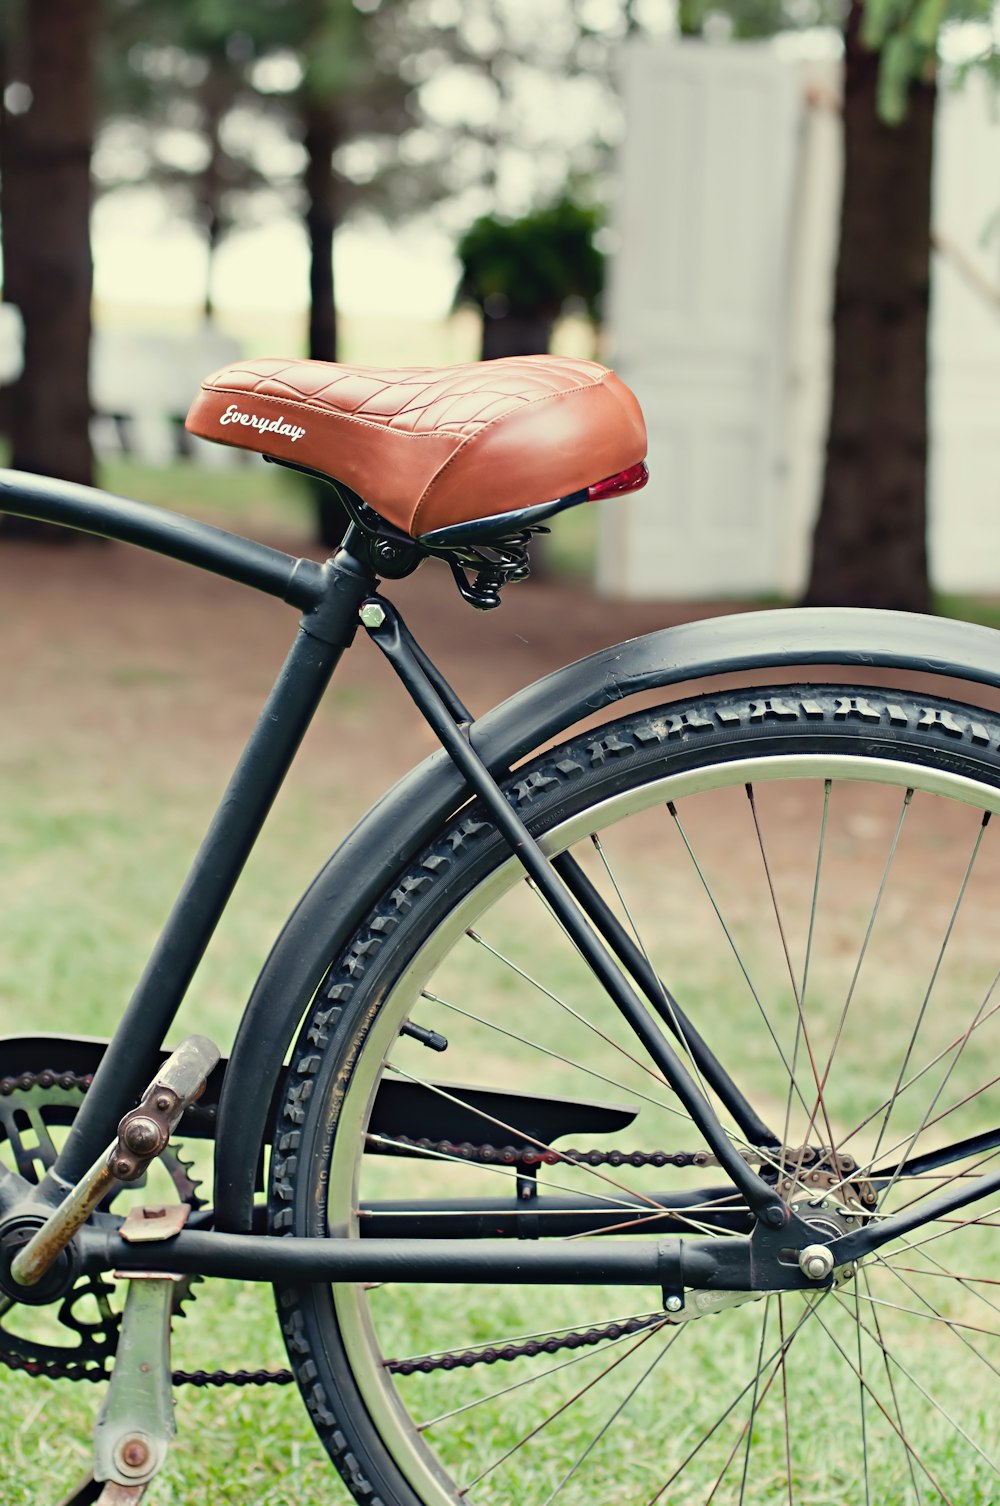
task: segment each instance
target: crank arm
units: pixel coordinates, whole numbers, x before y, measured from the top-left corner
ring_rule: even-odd
[[[170,1325],[175,1277],[144,1273],[130,1281],[110,1385],[94,1429],[95,1479],[126,1489],[144,1487],[160,1469],[176,1431],[170,1362]],[[107,1485],[99,1500],[99,1506],[109,1492]]]
[[[206,1080],[219,1058],[218,1048],[205,1037],[188,1037],[162,1065],[139,1105],[124,1116],[120,1123],[118,1137],[30,1238],[11,1263],[10,1274],[17,1284],[28,1288],[38,1283],[101,1202],[119,1182],[134,1182],[164,1149],[184,1112],[203,1090]]]

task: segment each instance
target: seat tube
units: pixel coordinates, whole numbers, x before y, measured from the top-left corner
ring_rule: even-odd
[[[325,568],[326,584],[321,600],[301,620],[299,631],[244,750],[143,973],[70,1130],[57,1161],[42,1186],[41,1196],[57,1197],[80,1179],[114,1136],[119,1117],[139,1099],[154,1072],[159,1051],[291,763],[342,654],[356,636],[359,603],[375,584],[371,570],[343,549]]]

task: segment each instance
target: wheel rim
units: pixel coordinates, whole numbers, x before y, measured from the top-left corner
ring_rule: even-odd
[[[968,1418],[962,1393],[974,1382],[985,1397],[1000,1375],[1000,1273],[981,1208],[911,1237],[905,1258],[877,1256],[820,1300],[767,1296],[680,1327],[656,1321],[578,1351],[517,1359],[508,1375],[486,1366],[393,1379],[385,1360],[447,1348],[464,1351],[656,1313],[656,1293],[576,1291],[570,1310],[544,1288],[505,1304],[491,1325],[470,1306],[470,1291],[417,1289],[334,1287],[333,1297],[341,1338],[364,1402],[403,1475],[426,1502],[480,1501],[851,1500],[879,1498],[967,1500],[997,1484],[990,1429],[981,1415]],[[668,806],[672,863],[686,862],[683,887],[697,897],[744,990],[738,1010],[756,1010],[759,1025],[739,1083],[762,1092],[784,1146],[831,1144],[882,1176],[877,1213],[894,1211],[970,1169],[993,1170],[997,1150],[918,1178],[884,1172],[941,1142],[941,1132],[979,1133],[989,1117],[983,1062],[1000,1028],[997,982],[967,936],[996,863],[989,832],[976,815],[1000,808],[1000,795],[947,771],[846,756],[797,755],[743,760],[656,780],[594,806],[546,835],[550,855]],[[511,1024],[525,990],[572,1031],[583,1030],[530,967],[518,976],[502,946],[464,934],[523,885],[512,861],[479,885],[424,946],[389,995],[362,1052],[343,1105],[331,1173],[330,1226],[358,1233],[358,1206],[428,1170],[357,1153],[387,1058],[393,1075],[437,1077],[416,1045],[396,1039],[404,1018],[438,1030],[447,1016],[452,1053],[459,1032],[526,1052],[525,1036]],[[719,798],[750,808],[737,835],[756,850],[755,913],[769,918],[778,970],[762,976],[752,917],[732,911],[740,889],[715,876],[721,853],[705,852],[696,805]],[[666,1093],[617,1049],[602,1077],[559,1042],[559,1027],[547,1026],[544,1068],[611,1098],[642,1101],[631,1143],[644,1143],[643,1119],[675,1124],[674,1144],[699,1147],[698,1134],[664,1109]],[[506,1037],[483,1025],[486,1007],[468,1009],[433,981],[453,961],[456,942],[506,978],[499,995]],[[589,859],[662,974],[663,951],[636,896],[620,878],[617,837]],[[833,981],[823,979],[817,901],[836,868],[840,886],[859,875],[859,907],[824,938]],[[902,1004],[910,1011],[878,1091],[854,1095],[850,1079]],[[776,829],[771,790],[805,790],[799,854]],[[859,1178],[823,1170],[827,1215],[844,1228]],[[497,1168],[453,1166],[434,1154],[434,1176],[456,1197],[471,1181],[501,1183]],[[913,831],[919,811],[923,843],[949,840],[931,900]],[[615,1201],[626,1187],[642,1200],[649,1180],[601,1169],[597,1195]],[[893,945],[903,963],[918,949],[920,984],[893,978]],[[557,1165],[547,1183],[579,1192],[588,1173]],[[781,1166],[797,1198],[805,1198],[805,1168],[784,1155]],[[961,980],[964,993],[948,1031],[938,1001]],[[696,1023],[724,986],[713,974],[704,983]],[[934,1350],[943,1343],[957,1377],[943,1385]],[[774,1082],[791,1067],[796,1086],[778,1094]],[[620,1479],[623,1438],[634,1465]],[[861,862],[873,883],[860,901]],[[949,837],[953,824],[965,843],[959,855]],[[715,1017],[712,1043],[727,1057]]]

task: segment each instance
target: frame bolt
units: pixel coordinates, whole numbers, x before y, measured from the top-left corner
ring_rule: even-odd
[[[366,628],[378,628],[385,622],[385,613],[382,607],[376,603],[367,603],[360,608],[360,620]]]
[[[678,1312],[682,1309],[684,1304],[682,1298],[675,1294],[666,1297],[665,1306],[666,1311],[671,1312]]]
[[[834,1267],[834,1258],[828,1247],[823,1245],[810,1245],[803,1248],[800,1252],[798,1261],[801,1272],[810,1280],[819,1281],[825,1280],[831,1273]]]
[[[160,1147],[162,1136],[159,1126],[152,1118],[138,1117],[126,1124],[122,1139],[126,1147],[136,1155],[143,1156],[152,1153]]]
[[[121,1440],[115,1449],[114,1462],[122,1474],[131,1475],[143,1475],[149,1468],[152,1456],[148,1440],[142,1434],[131,1434]]]

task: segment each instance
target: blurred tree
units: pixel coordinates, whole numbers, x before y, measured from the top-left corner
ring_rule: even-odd
[[[216,251],[227,232],[242,221],[252,197],[268,187],[268,179],[256,164],[248,134],[232,130],[233,119],[256,98],[248,74],[259,43],[239,26],[245,9],[229,0],[200,4],[185,0],[104,0],[104,28],[100,75],[101,130],[94,159],[98,189],[156,186],[165,190],[170,205],[189,215],[204,233],[207,253],[203,309],[206,323],[213,318],[213,272]]]
[[[155,179],[186,193],[188,210],[203,227],[211,256],[222,237],[266,186],[273,203],[295,206],[302,215],[310,252],[307,356],[334,362],[338,350],[333,251],[335,232],[351,214],[366,208],[390,217],[425,207],[442,188],[437,168],[445,144],[415,160],[405,147],[421,121],[418,101],[407,75],[425,50],[439,40],[442,29],[421,19],[412,0],[270,0],[250,8],[237,0],[113,0],[119,54],[128,64],[113,83],[108,106],[144,132]],[[195,131],[203,146],[188,169],[155,160],[167,124]],[[346,527],[343,508],[330,488],[318,482],[315,490],[321,542],[338,544]],[[266,136],[268,127],[294,145],[289,170],[276,179],[273,165],[275,140]],[[210,270],[205,315],[212,313]]]
[[[599,212],[565,197],[554,204],[512,221],[490,215],[479,217],[460,240],[457,248],[461,267],[458,301],[471,301],[483,312],[482,358],[547,353],[556,320],[571,301],[596,319],[603,281],[604,259],[594,240],[599,224]]]
[[[94,59],[99,16],[98,0],[25,0],[5,7],[0,18],[3,105],[0,109],[0,205],[4,267],[4,299],[20,308],[24,330],[24,369],[8,398],[13,467],[86,484],[92,482],[88,372],[92,270],[89,234],[90,190],[89,168],[94,116]],[[69,539],[69,532],[9,517],[3,521],[4,533]]]
[[[811,605],[859,605],[925,611],[931,607],[926,541],[927,384],[927,327],[930,275],[932,146],[937,83],[937,51],[941,30],[948,17],[990,16],[992,0],[851,0],[845,26],[843,194],[834,305],[834,372],[826,467],[806,600]]]

